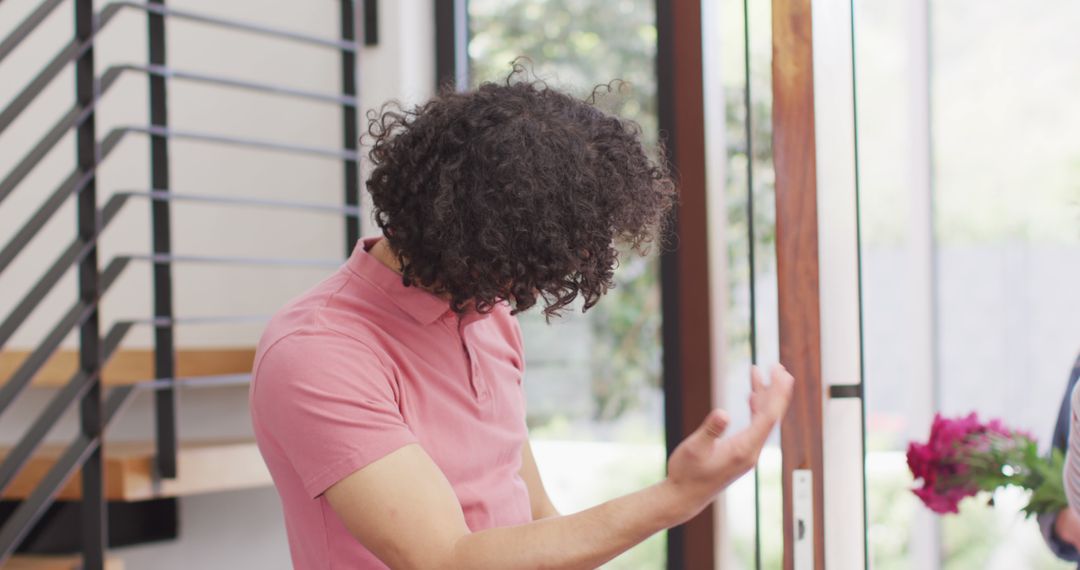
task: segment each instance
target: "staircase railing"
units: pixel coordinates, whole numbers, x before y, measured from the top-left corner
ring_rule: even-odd
[[[247,374],[234,374],[181,379],[176,377],[174,326],[186,322],[243,322],[266,317],[245,315],[179,318],[173,313],[171,269],[177,263],[337,266],[341,258],[324,260],[175,255],[171,248],[171,203],[191,201],[234,207],[280,208],[324,213],[344,219],[346,256],[360,234],[356,65],[357,61],[356,15],[353,0],[340,0],[340,37],[325,38],[250,22],[166,7],[163,0],[108,2],[95,14],[92,0],[72,0],[75,16],[74,35],[0,111],[0,136],[70,64],[75,66],[76,101],[0,180],[0,205],[73,129],[77,139],[77,166],[0,248],[0,273],[4,272],[69,199],[77,200],[77,235],[0,322],[0,351],[71,268],[78,269],[78,297],[0,388],[0,415],[5,412],[38,374],[72,331],[79,330],[79,368],[54,395],[0,462],[0,493],[8,489],[52,429],[75,403],[79,402],[80,430],[42,479],[0,528],[0,565],[9,558],[77,470],[81,472],[83,568],[102,569],[107,542],[102,450],[104,430],[138,391],[155,391],[155,477],[175,478],[177,451],[175,386],[224,386],[247,382]],[[340,161],[345,175],[341,206],[260,198],[174,193],[169,184],[169,142],[174,139],[250,147],[286,153],[313,155]],[[341,57],[341,92],[324,93],[169,67],[166,60],[165,37],[167,19],[178,19],[335,50]],[[168,81],[192,81],[331,104],[342,109],[342,148],[323,148],[226,134],[176,129],[167,124]],[[103,296],[132,262],[147,262],[153,266],[154,312],[152,318],[113,322],[102,336],[98,310]],[[119,143],[132,133],[150,137],[150,188],[118,190],[99,208],[96,173]],[[115,64],[96,76],[94,53],[96,39],[124,9],[143,11],[147,14],[149,47],[146,63]],[[99,269],[98,244],[104,231],[133,197],[151,203],[152,253],[116,256]],[[95,116],[98,105],[125,72],[149,77],[149,123],[117,127],[98,140]],[[134,327],[140,325],[154,327],[155,379],[104,390],[100,371]],[[65,0],[44,0],[0,42],[0,63],[36,31]],[[373,3],[364,12],[374,14]]]

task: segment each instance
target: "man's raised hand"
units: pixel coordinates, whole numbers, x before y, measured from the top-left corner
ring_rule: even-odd
[[[668,463],[668,476],[665,482],[672,492],[681,520],[687,520],[697,514],[724,489],[754,466],[771,431],[787,410],[793,390],[794,379],[782,365],[772,368],[770,381],[766,383],[763,372],[756,365],[751,372],[751,395],[749,401],[751,420],[747,427],[727,438],[722,437],[729,423],[729,416],[725,411],[717,409],[710,412],[699,428],[685,439],[672,454]]]

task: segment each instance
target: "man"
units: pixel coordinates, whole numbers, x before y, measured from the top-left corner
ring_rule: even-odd
[[[1060,512],[1040,515],[1038,519],[1045,539],[1052,552],[1061,559],[1073,562],[1080,562],[1080,516],[1074,508],[1068,508]],[[1071,428],[1072,414],[1071,402],[1074,389],[1080,378],[1080,357],[1078,357],[1071,374],[1060,407],[1052,442],[1053,447],[1064,452],[1069,449],[1069,436]]]
[[[560,516],[547,497],[528,443],[522,385],[525,356],[515,314],[540,303],[550,318],[580,297],[588,310],[611,286],[619,244],[641,250],[656,240],[675,193],[663,163],[651,160],[641,145],[639,128],[541,84],[513,80],[503,85],[486,84],[469,93],[445,93],[413,110],[387,110],[371,119],[373,171],[367,184],[382,238],[363,240],[340,270],[281,310],[269,324],[257,351],[250,397],[256,438],[282,499],[292,558],[296,569],[363,568],[473,569],[596,568],[654,533],[689,520],[755,463],[762,446],[790,400],[793,378],[778,366],[767,384],[760,371],[753,371],[750,427],[723,439],[729,416],[717,409],[671,454],[666,480],[577,514]]]

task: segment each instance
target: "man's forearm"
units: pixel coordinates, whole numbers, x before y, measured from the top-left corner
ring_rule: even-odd
[[[471,534],[461,538],[455,546],[449,567],[477,569],[589,569],[596,568],[657,532],[683,522],[685,510],[670,483],[661,483],[575,514],[545,519],[519,526],[493,529]]]

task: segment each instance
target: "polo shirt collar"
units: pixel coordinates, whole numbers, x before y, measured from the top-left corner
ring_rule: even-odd
[[[449,302],[417,286],[405,286],[402,281],[402,276],[385,265],[368,252],[381,237],[361,238],[346,263],[349,269],[385,293],[388,298],[400,309],[418,322],[425,325],[433,323],[451,310]]]

